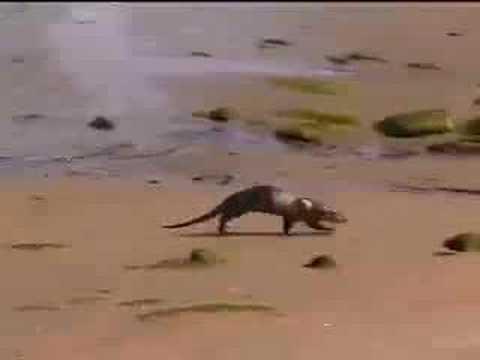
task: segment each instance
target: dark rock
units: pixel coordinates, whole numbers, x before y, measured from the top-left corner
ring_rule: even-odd
[[[480,97],[478,97],[474,99],[472,103],[473,103],[473,105],[479,106],[480,104]]]
[[[157,179],[151,179],[147,180],[148,185],[149,184],[156,185],[161,183],[161,181]]]
[[[218,185],[227,185],[232,182],[235,178],[234,176],[229,174],[224,174],[226,175],[204,175],[196,176],[192,178],[192,181],[213,181]]]
[[[337,265],[335,261],[331,256],[327,255],[317,255],[319,256],[314,256],[308,263],[303,265],[303,267],[310,268],[333,268]]]
[[[425,70],[441,70],[441,68],[437,65],[435,63],[427,62],[409,62],[411,63],[407,63],[407,67],[409,68]]]
[[[264,38],[259,41],[258,47],[262,49],[267,48],[284,47],[293,45],[292,44],[292,42],[283,39],[277,38]]]
[[[449,238],[444,241],[443,246],[451,250],[462,252],[480,252],[480,233],[474,233],[470,232],[468,233],[461,233]]]
[[[94,120],[88,123],[88,126],[97,130],[113,130],[115,127],[114,123],[106,118],[102,116],[96,116]]]
[[[193,57],[202,57],[209,58],[213,56],[210,53],[201,51],[192,51],[190,55]]]
[[[455,32],[447,32],[446,36],[447,34],[447,36],[454,37],[463,36],[463,33]]]

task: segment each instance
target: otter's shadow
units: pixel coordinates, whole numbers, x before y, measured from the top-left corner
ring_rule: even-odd
[[[206,232],[194,233],[180,234],[180,236],[193,238],[200,237],[233,237],[237,236],[244,237],[279,237],[286,238],[306,236],[327,236],[332,235],[335,231],[306,231],[292,232],[287,236],[280,232],[237,232],[233,231],[221,235],[217,232]]]

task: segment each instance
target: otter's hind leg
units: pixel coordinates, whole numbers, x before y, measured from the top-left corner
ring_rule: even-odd
[[[220,235],[222,235],[226,233],[227,224],[231,219],[231,217],[225,215],[221,215],[218,225],[218,231]]]

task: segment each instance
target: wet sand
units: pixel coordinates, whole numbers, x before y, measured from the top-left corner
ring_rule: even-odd
[[[179,359],[244,358],[308,359],[314,357],[374,359],[380,358],[473,359],[479,352],[477,311],[480,292],[475,284],[480,259],[474,254],[434,256],[448,236],[478,229],[479,201],[473,194],[395,192],[391,185],[446,186],[480,189],[476,157],[433,156],[424,152],[424,145],[441,137],[417,140],[389,140],[374,132],[371,125],[386,115],[410,109],[444,107],[460,119],[477,111],[471,102],[478,94],[476,53],[479,7],[471,5],[348,6],[328,5],[208,5],[188,6],[107,3],[90,5],[32,5],[0,8],[0,65],[5,92],[0,102],[4,119],[0,125],[1,224],[0,259],[3,269],[0,276],[0,359],[130,359],[134,357]],[[233,223],[231,236],[218,237],[215,221],[171,232],[160,227],[208,211],[229,193],[255,183],[271,183],[322,200],[344,212],[350,221],[329,235],[314,233],[304,226],[295,227],[293,237],[282,237],[279,218],[259,215],[246,216]],[[362,127],[350,136],[328,139],[325,146],[301,150],[276,142],[269,129],[275,111],[296,107],[358,114]],[[269,304],[280,313],[230,313],[184,314],[141,322],[135,315],[160,309],[208,302]],[[301,74],[348,83],[350,91],[344,96],[305,95],[273,87],[267,80],[273,75]],[[152,264],[165,259],[184,257],[194,248],[209,248],[226,259],[226,263],[203,269],[125,270],[126,265]],[[356,63],[343,71],[324,60],[326,56],[355,50],[366,51],[388,59],[388,63]],[[190,116],[193,111],[226,105],[239,109],[241,120],[219,125]],[[314,254],[331,254],[339,266],[333,270],[313,270],[302,267]],[[85,125],[95,115],[106,115],[118,125],[113,132],[95,132]],[[280,37],[294,42],[291,47],[261,51],[254,45],[262,37]],[[443,70],[437,71],[406,69],[405,64],[412,61],[436,62]],[[44,115],[31,121],[13,122],[13,116],[36,113]],[[418,156],[388,156],[388,151],[419,150]],[[189,57],[191,51],[211,52],[212,58]],[[192,176],[217,175],[213,180],[191,182]],[[136,308],[118,304],[135,300],[148,303]],[[234,176],[228,185],[215,184],[224,175]],[[446,32],[458,31],[464,36],[448,37]]]

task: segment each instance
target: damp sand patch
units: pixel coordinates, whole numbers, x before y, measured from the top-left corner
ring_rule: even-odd
[[[165,308],[139,314],[136,316],[139,321],[147,321],[159,318],[171,317],[189,313],[202,313],[206,314],[229,313],[255,312],[266,313],[274,315],[282,315],[274,307],[263,304],[252,304],[254,303],[247,304],[220,302],[212,302],[214,303],[193,304],[195,305],[173,307]]]

